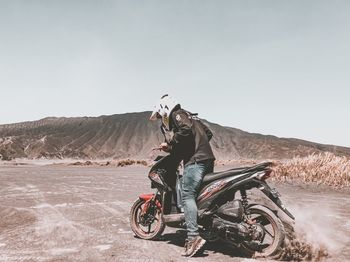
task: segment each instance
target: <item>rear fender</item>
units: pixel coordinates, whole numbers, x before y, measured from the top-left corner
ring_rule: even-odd
[[[276,210],[274,210],[267,206],[260,203],[252,203],[254,204],[249,204],[248,207],[248,209],[256,206],[262,206],[268,209],[274,213],[277,217],[279,217],[278,215],[278,211]]]
[[[295,220],[295,218],[290,212],[284,205],[279,197],[280,197],[280,195],[276,190],[272,188],[265,182],[256,179],[253,181],[260,185],[256,187],[258,187],[271,201],[275,203],[277,207],[278,207],[287,215],[293,220]]]

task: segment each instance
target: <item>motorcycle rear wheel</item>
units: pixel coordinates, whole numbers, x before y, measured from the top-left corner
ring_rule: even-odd
[[[132,230],[136,236],[142,239],[151,240],[155,240],[159,238],[162,234],[165,228],[165,224],[162,218],[161,211],[159,208],[156,208],[154,214],[146,214],[154,216],[154,219],[152,219],[146,223],[142,222],[142,209],[146,202],[145,200],[139,199],[134,202],[134,203],[131,209],[130,216],[130,225]]]
[[[255,221],[264,227],[265,233],[264,239],[260,242],[264,248],[260,249],[255,249],[250,243],[244,242],[241,245],[241,247],[245,253],[250,254],[256,258],[270,257],[278,255],[282,249],[285,237],[285,230],[282,222],[271,210],[266,207],[259,205],[249,207],[249,211],[251,215],[251,219]]]

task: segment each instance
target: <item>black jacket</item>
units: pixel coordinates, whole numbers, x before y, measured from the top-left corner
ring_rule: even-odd
[[[172,152],[178,156],[183,160],[185,165],[206,160],[215,160],[213,152],[209,142],[213,135],[209,128],[202,123],[197,116],[190,113],[182,109],[178,105],[171,113],[169,119],[169,128],[174,134],[170,141],[168,142],[172,147]]]

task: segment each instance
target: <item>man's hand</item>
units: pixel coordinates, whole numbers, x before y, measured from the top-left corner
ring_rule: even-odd
[[[171,150],[171,146],[169,144],[165,143],[161,143],[159,147],[159,148],[165,152],[170,152]]]

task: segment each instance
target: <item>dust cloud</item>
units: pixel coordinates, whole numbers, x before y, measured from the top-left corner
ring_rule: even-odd
[[[339,257],[349,240],[349,237],[345,231],[340,230],[340,224],[342,220],[344,222],[343,217],[338,215],[338,210],[325,203],[321,202],[317,204],[316,203],[305,205],[306,203],[290,205],[292,212],[295,216],[296,219],[294,227],[294,232],[288,232],[289,238],[286,242],[286,245],[283,252],[278,259],[293,261],[323,261],[330,260],[334,261],[335,256]]]

